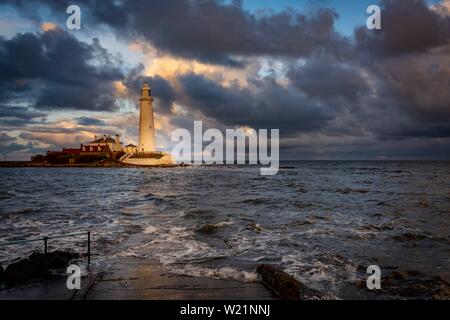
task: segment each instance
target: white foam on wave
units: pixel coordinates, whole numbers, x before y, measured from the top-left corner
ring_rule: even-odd
[[[152,232],[153,240],[142,245],[138,248],[151,247],[151,254],[159,260],[162,264],[170,269],[170,265],[181,263],[188,263],[195,260],[206,260],[224,256],[230,253],[226,252],[222,252],[213,248],[208,244],[195,239],[195,233],[193,230],[178,226],[176,227],[171,227],[168,229],[161,229],[153,227],[148,227],[148,232]]]
[[[283,267],[285,271],[293,276],[298,280],[315,289],[324,292],[328,292],[327,296],[330,298],[337,298],[336,294],[343,283],[353,283],[356,278],[356,265],[351,261],[337,256],[327,255],[322,252],[309,251],[309,252],[302,254],[292,254],[283,256],[282,259]]]
[[[157,227],[149,225],[149,226],[146,227],[143,232],[145,234],[153,234],[159,231],[159,229]]]
[[[256,273],[239,270],[231,267],[215,268],[217,269],[212,268],[200,267],[192,265],[188,265],[183,268],[174,270],[176,274],[185,275],[196,277],[203,277],[216,279],[227,280],[233,280],[245,283],[250,283],[258,281],[258,276]]]
[[[230,220],[228,220],[226,221],[220,222],[215,224],[214,226],[219,228],[220,227],[224,227],[229,226],[234,224],[234,222]]]
[[[126,257],[139,258],[143,258],[147,257],[145,255],[136,253],[132,248],[131,248],[126,251],[119,252],[119,253],[115,255],[118,257]]]

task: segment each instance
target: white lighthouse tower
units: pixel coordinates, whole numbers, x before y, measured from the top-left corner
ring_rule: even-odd
[[[151,95],[151,90],[147,83],[145,83],[141,90],[140,105],[140,113],[139,136],[139,141],[138,152],[153,152],[156,150],[155,141],[154,117],[153,114],[153,98]]]
[[[121,162],[140,166],[173,166],[175,163],[172,158],[171,154],[159,151],[156,150],[155,133],[153,109],[153,99],[150,88],[147,84],[144,84],[141,90],[141,95],[139,100],[140,106],[139,138],[139,143],[135,150],[131,147],[129,151],[125,148],[125,155],[120,160]]]

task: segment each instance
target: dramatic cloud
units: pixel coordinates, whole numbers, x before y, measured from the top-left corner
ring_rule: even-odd
[[[153,92],[158,92],[155,96],[156,101],[155,106],[156,111],[161,113],[166,114],[170,113],[173,102],[175,101],[177,97],[174,89],[168,81],[164,79],[159,76],[149,77],[143,76],[142,73],[144,69],[144,65],[140,65],[131,71],[128,76],[124,83],[128,89],[130,94],[130,98],[137,102],[141,93],[142,84],[147,83]]]
[[[184,91],[186,105],[194,106],[206,116],[211,117],[229,126],[249,126],[255,128],[283,128],[284,134],[294,131],[307,131],[321,129],[331,117],[325,109],[313,101],[307,99],[307,96],[291,87],[283,87],[270,78],[252,80],[252,89],[240,87],[237,83],[229,87],[224,87],[199,75],[189,74],[181,77],[180,81]]]
[[[38,109],[70,109],[95,110],[115,110],[117,106],[113,96],[114,92],[113,82],[122,78],[122,73],[116,65],[113,57],[102,47],[97,39],[90,44],[78,40],[73,36],[60,29],[51,29],[41,34],[34,34],[30,33],[20,34],[9,40],[0,38],[0,101],[16,101],[29,104]]]
[[[145,1],[147,0],[119,1],[83,0],[78,2],[90,20],[90,26],[100,23],[112,27],[121,38],[143,37],[160,50],[176,56],[232,66],[241,66],[244,62],[238,57],[249,57],[265,55],[289,57],[306,57],[318,52],[340,55],[345,54],[347,40],[334,30],[334,23],[338,16],[334,9],[322,8],[306,16],[294,10],[256,15],[244,10],[241,1],[237,0],[226,3],[224,1],[204,0],[195,1],[183,0]],[[25,11],[37,3],[46,5],[57,13],[63,12],[71,2],[51,0],[33,1],[14,0],[10,2]]]
[[[30,108],[19,106],[0,105],[0,124],[3,126],[18,126],[16,127],[24,126],[31,123],[35,122],[37,118],[45,119],[46,115],[44,113],[31,110]]]
[[[364,27],[358,28],[355,33],[358,46],[361,49],[376,55],[395,55],[413,53],[423,53],[430,49],[446,43],[450,40],[450,16],[441,15],[422,0],[382,0],[383,13],[382,18],[382,30],[378,32],[374,32]]]
[[[1,153],[5,155],[12,152],[24,151],[32,149],[32,146],[30,142],[28,145],[24,145],[17,143],[17,139],[8,135],[4,133],[0,133],[0,147]]]
[[[76,32],[61,31],[68,1],[44,0],[9,0],[4,2],[19,9],[21,14],[34,20],[40,29],[37,33],[19,33],[9,39],[0,38],[0,126],[14,129],[18,140],[10,135],[2,137],[9,149],[27,148],[27,141],[53,146],[80,143],[96,130],[104,130],[106,134],[118,129],[129,140],[136,139],[136,108],[142,83],[147,82],[153,90],[159,139],[166,139],[170,131],[178,126],[189,127],[194,119],[220,127],[280,128],[282,153],[320,158],[338,158],[441,157],[450,157],[450,1],[429,3],[425,0],[380,0],[382,8],[382,30],[368,30],[365,26],[357,27],[351,39],[336,32],[339,8],[327,8],[328,1],[310,10],[246,11],[241,1],[198,0],[120,1],[78,0],[83,13],[83,29]],[[122,59],[113,54],[119,45],[142,54],[142,59],[128,63],[126,53]],[[54,113],[68,123],[47,123]],[[361,12],[361,22],[365,20],[365,12]],[[68,110],[78,113],[69,117]]]
[[[449,137],[450,127],[450,15],[444,14],[420,0],[383,0],[383,28],[381,32],[375,33],[363,28],[356,30],[357,45],[365,68],[376,80],[376,97],[370,99],[366,104],[366,114],[369,113],[378,120],[371,123],[368,127],[383,139],[405,139],[409,137]]]
[[[300,90],[304,92],[313,98],[333,98],[340,97],[352,102],[357,101],[360,96],[368,93],[369,87],[367,80],[363,75],[363,71],[352,65],[347,65],[325,59],[311,59],[302,65],[291,68],[288,73],[291,82]]]
[[[105,126],[106,124],[104,121],[99,119],[86,117],[78,117],[80,118],[76,118],[78,124],[84,126]]]

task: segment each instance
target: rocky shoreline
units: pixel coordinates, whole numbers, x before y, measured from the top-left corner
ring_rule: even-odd
[[[39,252],[34,252],[26,258],[10,264],[3,269],[3,266],[0,266],[0,284],[3,283],[10,287],[24,282],[46,277],[51,270],[54,270],[64,268],[69,265],[70,262],[81,258],[83,256],[77,253],[57,251],[47,253],[47,256]]]
[[[285,300],[318,300],[331,298],[307,286],[274,265],[262,264],[256,266],[257,280],[247,283],[226,279],[219,279],[176,274],[169,271],[147,251],[139,251],[139,254],[123,254],[129,252],[136,253],[137,248],[141,248],[145,241],[144,235],[137,234],[126,240],[100,263],[95,263],[89,267],[82,264],[83,255],[77,253],[56,251],[48,253],[47,262],[48,274],[44,269],[44,255],[36,251],[26,258],[0,268],[0,300],[19,299],[28,299],[35,300],[46,299],[57,300],[62,299],[111,300],[182,300],[186,299],[193,300],[245,300],[249,299],[258,300],[278,299]],[[383,289],[373,293],[370,299],[406,299],[445,300],[450,298],[450,284],[443,279],[411,271],[394,271],[383,277]],[[71,291],[67,289],[65,268],[72,263],[79,263],[83,270],[81,290]],[[365,290],[365,277],[360,276],[354,285]]]
[[[257,271],[260,277],[259,281],[248,283],[244,283],[232,280],[215,279],[174,274],[170,272],[149,254],[136,257],[119,254],[124,251],[146,242],[142,234],[137,234],[123,242],[115,252],[108,256],[107,266],[94,263],[82,276],[82,287],[79,293],[70,292],[66,287],[65,269],[69,264],[80,260],[83,256],[76,253],[55,251],[48,253],[47,260],[49,273],[44,273],[44,254],[35,252],[25,258],[0,269],[0,300],[13,299],[22,299],[25,293],[26,299],[84,299],[91,300],[102,299],[125,300],[129,299],[138,300],[152,299],[156,300],[187,299],[216,299],[220,300],[235,299],[255,299],[259,300],[278,299],[288,300],[309,299],[320,299],[320,293],[308,288],[291,276],[271,265],[259,265]]]

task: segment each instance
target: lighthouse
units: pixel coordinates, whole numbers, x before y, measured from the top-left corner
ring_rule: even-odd
[[[153,118],[153,99],[151,95],[151,90],[147,83],[145,83],[141,90],[140,105],[140,113],[139,136],[139,143],[138,152],[142,153],[145,152],[153,152],[156,150],[155,141],[154,116]]]
[[[141,90],[141,93],[139,101],[140,109],[139,136],[139,145],[133,149],[134,146],[130,145],[125,148],[125,154],[118,160],[124,163],[140,166],[173,166],[175,163],[170,153],[159,151],[156,150],[154,121],[153,108],[153,99],[150,88],[148,84],[144,84]]]

